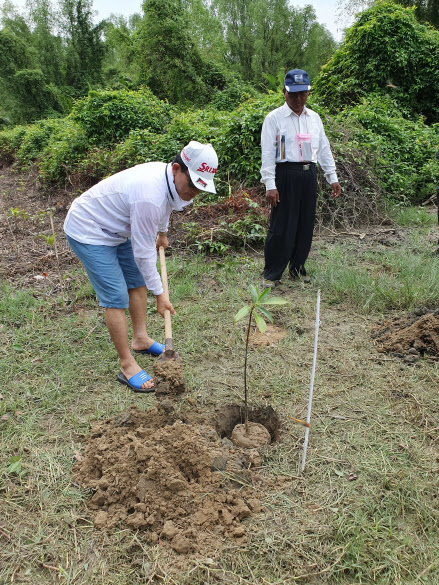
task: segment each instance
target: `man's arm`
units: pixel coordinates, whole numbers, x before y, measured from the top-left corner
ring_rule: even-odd
[[[333,157],[328,139],[324,130],[323,124],[319,116],[318,118],[319,136],[319,147],[317,153],[317,160],[323,171],[326,179],[332,188],[332,197],[337,198],[341,193],[341,187],[338,181],[335,162]]]
[[[261,182],[265,184],[266,188],[266,195],[268,203],[273,206],[276,206],[279,201],[279,194],[275,182],[276,152],[276,124],[273,116],[267,116],[264,121],[261,134],[261,154],[262,158],[261,175]]]
[[[161,220],[160,213],[160,209],[155,205],[147,201],[133,202],[130,212],[131,226],[131,238],[134,257],[137,265],[145,281],[147,287],[156,297],[164,292],[160,276],[157,269],[157,254],[156,243],[158,239],[158,226]]]

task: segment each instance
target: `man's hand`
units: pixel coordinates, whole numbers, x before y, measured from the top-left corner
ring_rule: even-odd
[[[279,202],[279,193],[277,189],[271,189],[266,192],[266,197],[268,202],[271,206],[276,207]]]
[[[164,292],[156,296],[157,308],[158,313],[163,317],[164,317],[164,313],[167,308],[173,316],[174,315],[177,314],[176,313],[166,294]]]
[[[166,234],[158,234],[156,240],[156,248],[158,252],[160,246],[164,246],[162,247],[166,250],[168,248],[169,244],[168,239]]]
[[[332,196],[334,199],[338,198],[341,193],[341,187],[339,183],[337,182],[335,182],[331,184],[332,190]]]

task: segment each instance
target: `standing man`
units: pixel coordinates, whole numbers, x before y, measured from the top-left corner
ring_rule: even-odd
[[[320,164],[332,189],[332,195],[335,199],[341,194],[341,188],[337,178],[335,164],[320,116],[305,106],[311,88],[308,74],[304,70],[296,69],[288,72],[285,77],[283,91],[286,103],[268,114],[263,123],[261,138],[262,159],[261,182],[265,184],[267,201],[272,205],[269,227],[265,245],[265,257],[264,278],[274,284],[280,280],[287,265],[291,278],[306,277],[305,263],[311,247],[315,216],[317,192],[316,161]]]
[[[163,317],[166,309],[175,314],[173,307],[164,291],[156,266],[158,246],[168,247],[167,231],[170,214],[173,210],[180,211],[201,191],[216,193],[213,180],[219,162],[213,146],[191,141],[171,163],[152,162],[138,165],[105,179],[74,200],[65,220],[64,228],[69,244],[84,266],[96,293],[100,306],[106,307],[106,324],[119,357],[122,372],[117,377],[118,381],[127,385],[136,392],[152,392],[154,388],[152,379],[137,363],[130,351],[128,340],[128,328],[125,310],[129,309],[133,330],[132,349],[138,353],[159,355],[163,352],[164,346],[150,338],[146,331],[147,288],[156,296],[157,310]]]

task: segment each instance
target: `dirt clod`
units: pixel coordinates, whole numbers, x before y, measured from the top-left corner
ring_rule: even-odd
[[[232,432],[231,439],[234,444],[241,447],[252,449],[270,444],[271,440],[270,434],[264,426],[258,423],[248,422],[248,427],[246,431],[246,424],[237,424]]]
[[[156,396],[167,396],[174,397],[184,393],[185,387],[182,362],[179,360],[164,360],[158,359],[154,365],[154,376],[155,392]]]

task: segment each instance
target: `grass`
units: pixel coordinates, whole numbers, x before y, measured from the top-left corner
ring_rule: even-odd
[[[66,287],[69,303],[64,311],[60,299],[40,291],[3,284],[0,305],[0,374],[4,383],[0,392],[0,583],[92,585],[144,585],[151,583],[190,585],[222,583],[279,585],[324,583],[433,584],[439,583],[438,542],[439,515],[437,442],[439,425],[438,364],[422,359],[416,367],[403,367],[398,359],[376,353],[369,330],[383,315],[438,304],[439,261],[430,252],[428,227],[423,226],[407,229],[402,239],[390,246],[317,240],[309,264],[313,285],[287,282],[274,293],[290,300],[288,307],[272,308],[275,323],[288,331],[287,337],[273,347],[251,348],[249,355],[249,403],[274,406],[283,422],[282,439],[269,450],[259,473],[268,488],[260,493],[266,512],[247,521],[251,538],[241,548],[227,541],[221,550],[184,560],[162,547],[147,545],[141,534],[121,528],[109,533],[96,530],[86,504],[89,494],[72,481],[71,471],[92,421],[109,417],[135,404],[144,409],[154,405],[154,397],[134,395],[114,380],[119,370],[101,311],[96,308],[84,274],[76,273]],[[246,299],[248,284],[260,285],[261,256],[229,256],[219,262],[191,255],[174,257],[167,263],[171,294],[178,315],[173,320],[174,345],[183,357],[188,391],[208,413],[216,406],[241,400],[243,389],[243,325],[233,325],[233,316]],[[322,290],[321,322],[311,434],[305,474],[298,473],[304,431],[287,417],[305,418],[312,360],[316,290]],[[163,337],[163,320],[152,311],[148,316],[149,331],[157,340]],[[141,365],[151,370],[152,358],[144,357]],[[20,466],[10,470],[16,457]]]
[[[405,207],[397,205],[388,207],[389,216],[399,225],[406,227],[422,226],[427,227],[431,227],[437,224],[437,215],[430,212],[422,206],[414,207]]]

